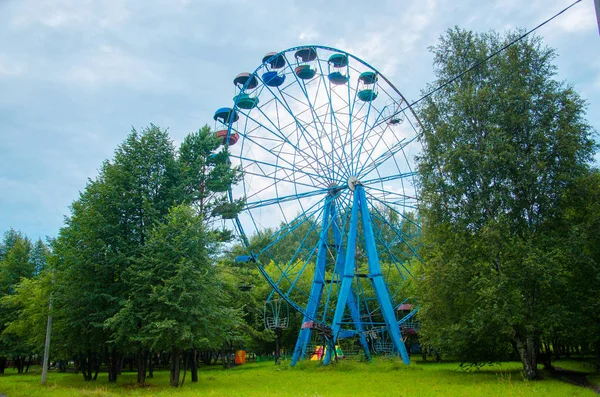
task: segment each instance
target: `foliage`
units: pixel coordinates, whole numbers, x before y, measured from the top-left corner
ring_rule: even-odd
[[[521,357],[527,378],[537,377],[536,355],[542,334],[563,310],[558,292],[567,288],[565,276],[571,265],[557,243],[551,222],[561,215],[559,203],[569,187],[586,170],[594,152],[591,127],[585,122],[585,103],[572,88],[555,80],[554,51],[543,46],[540,38],[529,38],[517,43],[427,99],[419,111],[424,129],[421,139],[423,151],[418,160],[424,221],[424,264],[420,269],[417,293],[422,306],[420,313],[423,340],[447,353],[468,361],[482,361],[505,358],[511,344]],[[495,33],[477,34],[456,28],[448,31],[432,49],[437,80],[434,85],[440,85],[513,39],[520,31],[502,37]]]
[[[20,232],[11,229],[4,234],[3,240],[0,244],[0,373],[4,373],[4,368],[7,358],[11,358],[15,361],[21,373],[27,356],[30,362],[32,355],[40,352],[40,342],[36,331],[40,328],[38,323],[47,313],[47,305],[40,310],[40,303],[35,299],[47,300],[49,287],[43,288],[40,273],[44,268],[49,251],[45,244],[39,239],[34,246],[29,239]],[[40,278],[34,280],[35,275]]]

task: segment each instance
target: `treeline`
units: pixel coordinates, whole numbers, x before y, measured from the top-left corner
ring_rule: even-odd
[[[170,364],[172,386],[183,384],[180,373],[190,369],[192,381],[196,381],[198,360],[209,362],[218,354],[227,366],[234,349],[244,347],[259,352],[272,352],[273,333],[265,330],[262,321],[262,304],[269,291],[255,269],[229,266],[229,261],[217,262],[225,244],[231,242],[232,232],[224,228],[224,221],[239,212],[243,202],[230,203],[224,192],[240,179],[240,171],[229,164],[228,153],[208,127],[189,134],[177,149],[165,131],[152,125],[141,132],[133,131],[115,152],[114,158],[103,163],[96,178],[90,181],[71,206],[71,213],[57,237],[47,245],[40,241],[34,244],[25,236],[13,230],[6,232],[0,250],[0,371],[4,370],[7,359],[14,361],[20,373],[27,368],[27,363],[41,359],[49,305],[52,300],[52,329],[51,358],[64,371],[67,362],[75,362],[75,372],[81,372],[85,380],[95,380],[102,364],[107,371],[110,382],[115,382],[125,361],[136,365],[140,384],[151,375],[155,363]],[[239,289],[240,277],[256,287],[249,291]]]

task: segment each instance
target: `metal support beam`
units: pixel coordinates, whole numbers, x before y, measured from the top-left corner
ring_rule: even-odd
[[[374,235],[371,223],[368,205],[363,187],[358,185],[355,190],[354,194],[358,199],[362,216],[362,222],[365,238],[365,245],[369,267],[369,276],[372,280],[376,295],[380,305],[387,329],[391,337],[395,351],[400,354],[404,363],[409,365],[410,361],[404,342],[402,340],[401,334],[391,302],[388,291],[382,276]]]
[[[325,202],[325,206],[322,221],[322,229],[320,235],[317,258],[313,281],[306,310],[306,315],[303,320],[303,323],[314,320],[315,318],[325,283],[325,271],[327,248],[327,242],[331,210],[333,203],[329,196]],[[308,343],[312,333],[310,328],[301,328],[294,351],[291,362],[291,366],[296,365],[297,361],[305,357]]]

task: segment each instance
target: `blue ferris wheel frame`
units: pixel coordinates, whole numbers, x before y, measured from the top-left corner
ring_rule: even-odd
[[[385,283],[381,274],[375,241],[372,229],[369,233],[370,225],[368,203],[363,185],[371,182],[367,180],[361,182],[353,188],[353,199],[348,241],[346,245],[346,257],[342,285],[338,297],[336,315],[330,327],[333,335],[333,347],[338,337],[359,336],[365,352],[369,357],[369,350],[364,339],[364,333],[360,328],[360,321],[356,322],[356,331],[349,331],[341,328],[341,318],[348,300],[352,301],[351,287],[347,284],[352,283],[354,258],[350,252],[352,234],[356,235],[359,228],[358,213],[362,214],[362,224],[363,232],[367,235],[365,243],[370,271],[373,270],[370,278],[374,285],[377,299],[382,306],[381,310],[386,321],[386,327],[391,337],[396,353],[400,354],[404,362],[408,364],[409,360],[402,338],[399,327],[413,318],[419,307],[412,310],[398,321],[394,313],[395,308],[392,306]],[[305,309],[287,295],[268,273],[264,265],[260,263],[257,253],[251,251],[250,242],[238,215],[233,220],[242,241],[249,251],[249,255],[240,258],[237,260],[256,262],[259,270],[274,291],[291,306],[304,316],[304,324],[312,322],[323,327],[330,326],[318,318],[310,305],[315,302],[313,290],[315,286],[314,281],[312,287],[308,305]],[[394,116],[408,109],[420,127],[418,118],[404,97],[391,83],[388,79],[368,63],[349,53],[332,47],[316,45],[307,45],[289,48],[265,59],[250,75],[256,77],[264,84],[263,80],[258,76],[258,72],[266,67],[270,62],[279,57],[283,57],[287,54],[304,50],[324,50],[337,54],[343,54],[349,59],[357,61],[369,70],[373,71],[376,77],[383,79],[399,98],[398,105],[403,102],[407,105],[401,110],[396,110],[390,117]],[[331,186],[321,189],[306,193],[298,193],[283,197],[276,197],[268,200],[252,202],[255,207],[315,195],[327,195],[332,192]],[[300,332],[292,363],[295,364],[297,360],[306,355],[306,346],[311,333],[309,329],[303,328]],[[336,211],[330,200],[326,200],[323,209],[323,225],[328,222],[332,211]],[[404,174],[373,179],[377,182],[390,181],[397,179],[415,177],[416,172],[408,172]],[[336,181],[335,189],[345,189],[350,188],[347,180],[350,175],[338,175]],[[414,138],[399,146],[396,151],[383,158],[379,165],[383,164],[418,138],[417,134]],[[239,106],[240,96],[236,96],[234,100],[233,112],[240,112],[248,117],[250,110],[245,113]],[[234,130],[235,122],[230,119],[227,125],[227,143]],[[329,226],[323,226],[322,230],[319,244],[323,244],[327,234]],[[360,175],[367,165],[366,161],[359,170],[357,166],[353,173]],[[325,358],[325,363],[330,362],[332,358],[331,353],[334,349],[330,348]],[[251,82],[249,78],[240,90],[241,94],[245,92]],[[235,201],[233,190],[229,189],[227,194],[231,202]],[[363,175],[368,175],[379,166],[375,161],[373,168]],[[254,218],[250,215],[255,228],[259,232]],[[295,83],[300,84],[300,80],[295,75]],[[414,255],[418,257],[417,251],[413,250]],[[292,64],[286,59],[290,69]],[[387,122],[383,118],[378,123]],[[307,99],[310,105],[310,100],[306,91]],[[350,311],[355,312],[352,308],[350,303]],[[321,69],[321,79],[324,74]],[[303,208],[303,213],[309,213]],[[352,313],[353,319],[357,313]],[[372,129],[377,126],[373,124]]]

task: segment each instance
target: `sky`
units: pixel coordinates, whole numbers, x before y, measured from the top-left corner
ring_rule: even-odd
[[[103,160],[109,158],[133,127],[139,130],[151,123],[168,129],[176,143],[205,124],[213,125],[212,116],[217,108],[230,105],[234,90],[232,80],[239,72],[255,70],[265,53],[307,44],[319,44],[342,49],[362,58],[380,71],[411,101],[417,100],[428,82],[433,82],[432,55],[428,50],[448,28],[456,26],[482,32],[492,29],[501,32],[519,27],[530,29],[570,4],[573,0],[487,0],[403,0],[359,2],[337,1],[292,1],[90,0],[56,0],[52,1],[0,0],[0,233],[12,227],[34,239],[57,236],[72,203],[84,188],[88,179],[96,176]],[[571,83],[588,104],[588,122],[600,131],[600,38],[592,0],[585,0],[537,31],[547,45],[557,50],[558,79]]]

